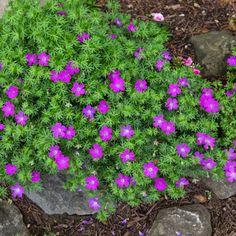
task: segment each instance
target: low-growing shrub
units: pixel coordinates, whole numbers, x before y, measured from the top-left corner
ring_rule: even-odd
[[[125,201],[135,207],[142,202],[153,202],[164,194],[176,200],[184,195],[184,186],[189,183],[188,179],[211,174],[215,177],[223,177],[225,172],[232,173],[228,180],[232,182],[236,180],[233,144],[235,137],[235,95],[226,96],[226,90],[234,89],[233,81],[235,77],[233,69],[225,88],[220,82],[211,83],[197,74],[198,70],[192,67],[190,59],[185,59],[180,64],[172,63],[173,59],[163,46],[170,36],[167,29],[158,22],[131,20],[129,15],[120,13],[117,2],[109,2],[107,12],[103,13],[77,0],[61,1],[60,5],[54,0],[46,0],[46,5],[42,7],[33,0],[16,0],[10,2],[10,7],[0,22],[0,60],[1,64],[0,79],[1,110],[0,115],[0,180],[9,183],[14,197],[19,197],[30,188],[41,189],[41,177],[47,173],[54,174],[65,169],[71,175],[65,186],[72,191],[85,191],[90,199],[88,203],[90,207],[98,211],[99,219],[104,219],[114,208],[107,203],[111,200]]]

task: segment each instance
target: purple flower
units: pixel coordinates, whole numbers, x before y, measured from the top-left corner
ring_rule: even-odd
[[[159,61],[158,59],[155,65],[155,66],[158,71],[161,71],[164,65],[164,61],[159,59]]]
[[[5,129],[5,125],[1,123],[0,124],[0,131],[1,131]]]
[[[14,185],[16,186],[11,186],[10,188],[12,192],[12,195],[15,199],[17,197],[22,198],[22,197],[24,193],[24,188],[19,184]]]
[[[123,163],[126,163],[128,161],[133,161],[135,158],[135,153],[130,151],[129,149],[125,149],[124,152],[123,151],[120,155],[120,159],[121,158]]]
[[[118,27],[122,27],[123,24],[122,23],[120,19],[116,18],[114,21],[114,22]]]
[[[158,178],[155,180],[155,184],[154,187],[159,191],[164,191],[166,189],[167,185],[167,184],[164,178]]]
[[[27,53],[26,56],[26,60],[29,66],[33,66],[32,65],[37,63],[37,56],[38,55],[34,54]]]
[[[31,181],[34,182],[39,182],[40,180],[40,172],[36,171],[33,171],[31,174]]]
[[[49,151],[49,156],[50,158],[55,157],[58,155],[62,154],[61,153],[59,145],[54,145],[56,146],[51,146],[49,149],[50,153]]]
[[[60,154],[56,156],[55,159],[56,165],[57,163],[58,170],[68,169],[70,165],[69,164],[70,160],[69,157],[65,156],[61,154]]]
[[[161,130],[167,134],[165,135],[170,135],[170,134],[175,132],[175,127],[174,122],[163,121],[160,126]]]
[[[203,169],[207,170],[211,170],[212,168],[216,166],[216,162],[211,158],[206,159],[208,160],[201,160],[200,163],[203,167]]]
[[[162,53],[164,60],[168,60],[168,61],[172,59],[172,56],[171,58],[170,52],[163,52],[163,55]]]
[[[99,203],[98,198],[90,198],[89,201],[89,207],[95,211],[98,211],[101,207],[101,205]]]
[[[162,114],[161,114],[157,116],[156,116],[153,118],[154,122],[153,126],[156,128],[159,127],[161,127],[162,123],[165,121]]]
[[[15,119],[18,125],[19,124],[23,126],[27,125],[26,124],[27,119],[28,121],[28,116],[24,115],[24,112],[20,111],[21,112],[17,112],[19,113],[15,115]]]
[[[19,92],[19,91],[18,87],[12,86],[10,86],[8,90],[7,89],[6,93],[8,97],[8,98],[13,99],[17,97]]]
[[[236,65],[236,56],[230,56],[227,60],[228,65],[232,67]]]
[[[230,90],[225,93],[227,97],[228,96],[232,96],[235,92],[234,90]]]
[[[182,143],[184,144],[178,144],[176,147],[176,148],[178,155],[182,156],[184,158],[188,156],[188,154],[190,151],[191,150],[190,147],[188,147],[186,143]]]
[[[136,186],[137,183],[134,177],[130,177],[130,184],[133,184],[131,185]]]
[[[70,82],[71,78],[71,76],[67,70],[62,70],[62,71],[58,73],[58,79],[62,81],[63,83],[67,83]]]
[[[86,185],[85,186],[87,189],[92,190],[97,190],[99,186],[99,181],[95,175],[91,175],[91,176],[85,178]]]
[[[0,63],[0,72],[2,70],[4,66],[3,63]]]
[[[148,87],[147,85],[147,81],[145,80],[137,80],[135,84],[135,88],[137,92],[138,91],[140,93],[146,91]]]
[[[73,126],[69,126],[66,130],[65,132],[65,136],[64,137],[69,140],[73,140],[72,139],[76,134],[75,130],[74,130]]]
[[[103,101],[100,101],[99,105],[97,107],[100,112],[103,113],[103,114],[108,112],[109,108],[109,107],[106,101],[102,100]]]
[[[129,180],[130,180],[128,176],[125,176],[121,173],[119,173],[119,178],[116,178],[115,181],[119,188],[122,188],[130,186],[129,185]]]
[[[99,133],[100,137],[101,137],[102,141],[108,141],[112,139],[112,129],[106,126],[103,126]]]
[[[219,112],[218,108],[219,106],[219,102],[213,99],[209,99],[205,101],[204,106],[205,111],[209,113],[214,113]]]
[[[210,147],[212,150],[215,145],[215,139],[213,138],[209,135],[206,135],[205,133],[204,144],[204,149],[208,149]]]
[[[79,84],[76,82],[74,82],[73,87],[71,90],[71,92],[75,94],[75,96],[79,97],[80,96],[86,93],[86,92],[84,88],[84,84]]]
[[[66,127],[60,123],[56,123],[53,127],[52,125],[51,131],[53,132],[53,137],[56,138],[60,137],[63,138],[65,137]]]
[[[58,11],[60,12],[56,12],[56,14],[61,15],[67,15],[67,13],[63,11]]]
[[[168,97],[166,104],[166,106],[170,112],[172,110],[177,110],[178,108],[178,100],[174,98],[175,99],[169,98]]]
[[[77,40],[82,43],[83,43],[87,40],[90,39],[89,33],[87,32],[83,32],[85,33],[79,34],[77,36]]]
[[[120,78],[115,77],[117,78],[112,79],[112,81],[109,86],[111,90],[117,93],[125,90],[125,88],[124,83],[125,85],[124,79]]]
[[[137,27],[132,23],[130,23],[127,28],[129,32],[130,31],[133,32],[137,30]]]
[[[178,84],[171,84],[170,83],[169,88],[167,93],[171,95],[172,97],[176,97],[179,93],[180,95],[182,91],[181,90],[178,86]]]
[[[109,34],[108,36],[112,39],[116,39],[118,36],[115,34]]]
[[[86,118],[90,118],[90,119],[94,118],[94,115],[96,111],[91,105],[87,105],[82,111],[84,115]]]
[[[131,125],[125,125],[127,126],[123,126],[121,127],[121,131],[120,135],[121,137],[125,137],[129,139],[134,135],[134,130],[133,130]]]
[[[176,186],[177,188],[184,187],[184,186],[189,184],[189,181],[185,178],[180,178],[180,179],[176,181]]]
[[[225,176],[226,174],[227,180],[227,181],[233,183],[231,182],[236,182],[236,169],[233,171],[226,171]]]
[[[80,71],[80,69],[75,67],[73,67],[73,61],[69,61],[68,63],[69,64],[65,66],[66,69],[69,74],[72,75],[76,73],[79,73]]]
[[[108,76],[109,79],[112,83],[113,81],[113,80],[118,78],[119,80],[121,73],[121,72],[117,70],[110,72]]]
[[[199,133],[196,134],[197,138],[196,142],[200,145],[201,145],[205,144],[205,138],[206,134],[204,133],[197,132]]]
[[[139,236],[145,236],[145,234],[143,232],[139,231]]]
[[[10,175],[14,175],[17,171],[17,167],[13,164],[6,164],[5,168],[6,174]]]
[[[40,66],[48,66],[48,63],[50,59],[50,55],[46,54],[46,52],[42,52],[42,53],[38,55],[39,63]]]
[[[158,170],[158,167],[155,166],[153,162],[147,162],[149,163],[144,163],[143,166],[144,172],[144,176],[150,177],[151,178],[155,178],[157,174]]]
[[[200,161],[204,159],[204,154],[202,154],[199,152],[195,152],[194,155],[194,157],[198,158],[199,160]]]
[[[236,162],[232,161],[227,161],[224,167],[223,168],[224,171],[230,171],[231,172],[235,170],[236,172]]]
[[[185,87],[189,86],[190,84],[186,77],[181,77],[183,78],[178,78],[178,82],[180,86]]]
[[[236,159],[236,153],[234,152],[234,148],[229,148],[229,150],[227,152],[227,156],[229,161],[232,161]]]
[[[127,224],[127,219],[123,219],[125,220],[122,220],[121,224],[123,225]]]
[[[51,74],[50,79],[51,80],[55,83],[58,82],[59,78],[59,73],[53,70],[51,70]]]
[[[141,59],[140,55],[143,50],[143,48],[138,48],[137,52],[136,50],[134,54],[134,55],[136,59],[141,60],[142,58]]]
[[[236,146],[236,138],[233,142],[233,145]]]
[[[89,153],[92,157],[94,159],[102,158],[103,154],[103,151],[102,146],[101,146],[98,144],[93,144],[92,148],[89,150]]]
[[[5,105],[2,106],[2,111],[4,112],[4,116],[7,117],[15,115],[14,114],[14,108],[15,108],[14,104],[10,103],[12,102],[7,101],[5,104]]]

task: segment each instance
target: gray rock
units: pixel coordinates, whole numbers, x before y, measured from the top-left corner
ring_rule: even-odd
[[[149,236],[177,236],[179,231],[180,234],[181,232],[181,236],[211,236],[212,232],[211,222],[210,218],[210,214],[204,206],[197,204],[193,205],[189,205],[181,207],[174,207],[160,210],[154,223],[148,235]]]
[[[29,233],[25,225],[24,226],[23,218],[20,212],[15,206],[11,204],[11,205],[4,201],[0,201],[0,236],[13,236],[18,235],[23,236],[27,236],[30,234]]]
[[[200,63],[203,68],[204,68],[202,72],[203,76],[219,76],[225,74],[226,70],[226,65],[227,65],[226,61],[227,57],[231,54],[231,49],[236,46],[236,37],[232,35],[226,31],[214,31],[191,37],[190,40],[194,47],[198,62]]]
[[[31,191],[25,194],[29,198],[41,208],[42,208],[44,212],[50,215],[55,214],[61,214],[66,213],[70,215],[75,214],[80,215],[84,215],[93,214],[94,212],[89,208],[88,204],[88,200],[83,192],[72,192],[63,188],[63,185],[66,180],[66,174],[62,173],[55,175],[46,175],[42,182],[43,188],[42,192],[37,191],[35,192]]]
[[[206,187],[208,187],[216,194],[219,199],[226,199],[234,195],[236,195],[236,182],[232,183],[230,183],[224,180],[214,180],[210,178],[205,178],[201,180],[208,186]]]

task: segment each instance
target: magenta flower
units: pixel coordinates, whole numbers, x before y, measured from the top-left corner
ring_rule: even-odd
[[[205,138],[206,134],[204,133],[197,132],[199,133],[196,134],[197,138],[196,142],[200,145],[201,145],[205,144]]]
[[[40,172],[36,171],[32,171],[31,176],[31,181],[34,182],[39,182],[40,180]]]
[[[66,127],[60,123],[56,123],[53,127],[52,125],[51,131],[53,132],[53,137],[56,138],[60,137],[63,138],[65,137]]]
[[[24,188],[19,184],[14,185],[16,186],[11,186],[10,188],[12,192],[12,196],[15,198],[20,197],[18,198],[22,198],[22,197],[24,193]]]
[[[62,81],[63,83],[67,83],[70,82],[71,78],[71,76],[67,70],[62,70],[62,71],[58,73],[58,79]]]
[[[70,161],[69,157],[65,156],[61,154],[60,154],[55,157],[55,161],[57,165],[58,170],[68,169],[70,167],[69,163]]]
[[[153,126],[156,128],[159,127],[161,127],[162,123],[165,121],[162,114],[161,114],[157,116],[156,116],[153,118],[154,122]]]
[[[236,146],[236,138],[233,142],[233,145]]]
[[[120,155],[120,159],[121,158],[123,163],[126,163],[128,161],[133,161],[135,158],[135,153],[130,151],[129,149],[125,149],[124,152],[123,151]]]
[[[189,86],[190,84],[186,77],[181,77],[183,78],[178,78],[178,82],[180,86],[185,87]]]
[[[127,28],[129,32],[130,31],[133,32],[137,30],[137,27],[132,23],[130,23]]]
[[[203,167],[203,169],[207,170],[211,170],[212,168],[216,166],[216,162],[211,158],[206,159],[208,160],[201,160],[200,163]]]
[[[90,118],[90,120],[95,117],[94,116],[94,115],[96,111],[91,105],[87,105],[82,111],[83,113],[86,118]]]
[[[39,63],[40,66],[48,66],[48,63],[50,59],[50,55],[46,54],[46,52],[42,52],[42,53],[38,55]]]
[[[109,79],[112,83],[114,79],[119,79],[121,74],[121,72],[117,70],[110,72],[108,76]]]
[[[7,117],[15,115],[14,114],[14,108],[15,108],[14,104],[10,103],[12,102],[7,101],[5,104],[5,105],[2,106],[2,111],[4,112],[4,116]]]
[[[200,75],[201,72],[199,72],[201,71],[195,68],[192,68],[193,73],[196,75]]]
[[[180,95],[182,91],[181,90],[178,86],[178,84],[171,84],[170,83],[169,88],[167,93],[171,95],[172,97],[176,97],[179,93]]]
[[[214,113],[219,112],[218,108],[219,106],[219,102],[213,99],[209,99],[205,101],[204,106],[205,111],[209,113]]]
[[[17,167],[13,164],[6,164],[5,168],[6,174],[10,175],[14,175],[17,171]]]
[[[155,66],[158,71],[161,71],[163,69],[164,65],[164,61],[159,59],[159,61],[158,59],[155,65]]]
[[[79,84],[76,82],[74,82],[73,87],[71,91],[71,92],[76,94],[74,95],[78,97],[86,93],[84,88],[84,84]]]
[[[80,69],[76,67],[73,67],[73,61],[69,61],[67,65],[65,67],[67,71],[70,75],[72,75],[76,73],[79,73],[80,71]]]
[[[147,162],[149,163],[144,163],[143,166],[144,172],[144,176],[150,177],[151,178],[155,178],[159,169],[157,169],[159,168],[155,166],[153,162]]]
[[[85,187],[90,190],[97,190],[99,186],[99,181],[95,175],[91,175],[91,176],[85,178],[86,183]]]
[[[167,134],[165,135],[170,135],[170,134],[175,132],[175,127],[174,122],[163,121],[160,126],[161,130]]]
[[[204,159],[204,154],[202,154],[199,152],[195,152],[194,155],[194,157],[198,158],[199,160],[200,161]]]
[[[166,189],[167,185],[167,184],[164,178],[158,178],[155,180],[155,184],[154,187],[159,191],[164,191]]]
[[[51,74],[50,79],[51,80],[55,83],[59,81],[59,73],[53,70],[51,70]]]
[[[146,91],[148,87],[147,85],[147,81],[145,80],[137,80],[135,84],[135,88],[137,92],[138,91],[140,93]]]
[[[236,153],[234,152],[234,148],[229,148],[229,150],[227,152],[227,156],[229,161],[232,161],[236,159]]]
[[[236,65],[236,56],[230,56],[227,60],[228,65],[232,67]]]
[[[112,129],[106,126],[103,126],[99,133],[100,137],[101,137],[102,141],[108,141],[112,139]]]
[[[8,98],[13,99],[17,97],[19,92],[19,91],[18,87],[12,86],[10,86],[8,90],[7,89],[6,93],[8,97]]]
[[[75,130],[74,130],[73,126],[70,126],[66,129],[65,134],[65,138],[69,140],[73,140],[72,139],[76,134]]]
[[[122,23],[120,19],[116,18],[114,21],[114,22],[118,27],[122,27],[123,24]]]
[[[100,112],[103,113],[103,114],[108,112],[109,108],[109,107],[106,101],[102,100],[103,101],[100,101],[99,105],[97,107]]]
[[[111,90],[117,93],[118,93],[125,90],[125,85],[124,87],[125,82],[124,79],[115,77],[115,78],[112,79],[112,81],[109,86]]]
[[[98,211],[101,207],[101,205],[99,203],[98,198],[90,198],[89,201],[89,207],[95,211]]]
[[[102,158],[103,154],[103,150],[102,146],[101,146],[98,144],[93,144],[92,148],[89,150],[89,153],[92,157],[93,158],[95,159]]]
[[[225,176],[226,174],[227,180],[227,181],[233,183],[231,182],[236,182],[236,169],[233,171],[226,171]]]
[[[58,11],[60,12],[56,12],[56,14],[61,15],[67,15],[67,13],[63,11]]]
[[[166,60],[170,61],[171,59],[172,61],[172,58],[170,54],[170,52],[163,52],[162,56],[163,54],[163,59]]]
[[[182,156],[184,158],[188,156],[188,154],[190,151],[191,150],[190,147],[188,147],[186,143],[182,143],[184,144],[178,144],[176,147],[176,148],[178,155]]]
[[[127,126],[123,126],[121,127],[121,131],[120,135],[121,137],[125,137],[129,139],[134,135],[134,130],[133,130],[131,125],[125,125]]]
[[[26,56],[26,60],[29,66],[33,66],[32,65],[37,63],[37,56],[38,55],[34,54],[27,53]]]
[[[121,188],[128,187],[129,185],[129,179],[130,181],[129,176],[125,176],[121,173],[119,173],[119,178],[116,178],[115,181],[119,188]]]
[[[58,155],[62,154],[61,153],[59,145],[53,145],[55,146],[51,146],[49,149],[50,153],[49,151],[49,156],[50,158],[55,157]]]
[[[213,138],[209,135],[205,135],[204,144],[204,149],[208,149],[210,147],[212,150],[215,145],[215,139]]]
[[[185,187],[183,186],[189,185],[189,181],[185,178],[180,178],[180,179],[176,181],[176,188]]]
[[[166,106],[170,112],[172,110],[177,110],[178,108],[178,100],[174,98],[175,99],[169,98],[168,97],[166,104]]]
[[[89,33],[87,32],[83,32],[85,33],[79,34],[77,36],[77,40],[82,43],[83,43],[87,40],[90,39]]]
[[[27,119],[28,121],[28,116],[24,115],[24,112],[20,111],[21,112],[17,112],[19,113],[15,115],[15,119],[18,125],[19,124],[23,126],[27,125],[26,124]]]
[[[0,124],[0,131],[1,131],[5,129],[5,125],[1,123]]]

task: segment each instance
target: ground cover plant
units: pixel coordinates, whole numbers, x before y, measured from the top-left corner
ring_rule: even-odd
[[[230,68],[228,83],[223,87],[221,82],[210,83],[199,75],[199,71],[193,65],[190,58],[179,61],[166,52],[164,45],[169,35],[167,29],[157,22],[144,22],[137,20],[132,21],[128,15],[119,13],[119,8],[116,2],[109,2],[107,13],[102,13],[74,0],[59,3],[54,0],[47,1],[45,6],[41,7],[34,1],[11,1],[11,10],[7,11],[0,23],[1,38],[0,63],[1,108],[0,119],[1,138],[0,145],[0,179],[10,184],[13,197],[19,197],[30,188],[41,189],[41,177],[48,173],[55,174],[61,171],[68,171],[70,177],[65,186],[72,191],[84,191],[90,196],[89,206],[98,212],[99,219],[104,219],[114,208],[106,202],[113,200],[126,201],[134,207],[144,201],[149,202],[156,201],[163,193],[176,200],[184,195],[184,186],[190,183],[188,179],[211,174],[215,177],[224,177],[231,182],[236,181],[235,152],[235,86],[233,82],[235,75],[235,59],[233,55],[227,60]]]

